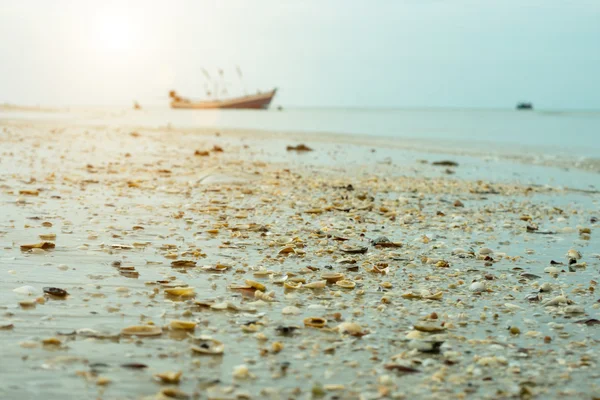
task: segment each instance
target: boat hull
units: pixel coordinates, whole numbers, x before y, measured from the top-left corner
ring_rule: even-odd
[[[175,100],[171,101],[171,107],[177,109],[267,109],[276,93],[277,89],[271,91],[266,93],[262,93],[225,100],[205,101],[193,102],[195,101]]]

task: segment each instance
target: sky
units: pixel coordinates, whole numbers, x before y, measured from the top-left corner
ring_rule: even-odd
[[[143,105],[167,105],[169,89],[187,97],[204,98],[207,82],[202,70],[206,68],[213,81],[219,81],[217,70],[223,68],[225,85],[219,85],[219,94],[225,86],[229,95],[280,88],[274,103],[290,107],[448,107],[511,108],[519,101],[531,101],[538,107],[549,109],[600,109],[600,0],[394,0],[172,0],[168,1],[54,0],[0,0],[0,103],[53,106],[76,105],[131,105],[135,99]],[[236,64],[243,70],[243,80],[236,73]]]

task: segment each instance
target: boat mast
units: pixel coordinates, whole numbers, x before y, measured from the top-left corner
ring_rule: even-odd
[[[210,98],[212,94],[208,86],[209,85],[213,83],[209,73],[208,72],[205,68],[202,68],[202,72],[206,79],[208,80],[208,85],[205,84],[206,95]]]
[[[243,75],[240,67],[236,65],[236,70],[242,86],[244,91],[244,95],[248,95],[246,87],[243,81]]]

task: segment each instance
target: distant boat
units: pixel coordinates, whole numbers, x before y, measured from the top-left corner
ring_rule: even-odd
[[[170,104],[172,108],[179,109],[268,109],[271,102],[276,93],[277,89],[277,88],[265,93],[259,92],[253,95],[248,95],[232,98],[220,100],[193,101],[179,96],[174,90],[169,93],[169,97],[172,99]]]
[[[520,102],[522,103],[518,103],[516,107],[517,110],[533,110],[533,104],[528,102]]]

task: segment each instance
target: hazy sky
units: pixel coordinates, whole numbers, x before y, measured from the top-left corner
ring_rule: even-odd
[[[0,0],[0,103],[55,105],[130,105],[135,98],[143,104],[166,104],[170,88],[190,97],[203,97],[205,80],[201,70],[205,67],[215,77],[217,68],[224,68],[230,94],[243,91],[234,67],[239,64],[244,73],[244,85],[250,90],[280,88],[274,103],[289,106],[409,107],[416,106],[465,107],[512,107],[518,100],[529,100],[543,108],[573,108],[600,109],[600,0],[497,0],[395,0],[247,0],[191,1]]]

